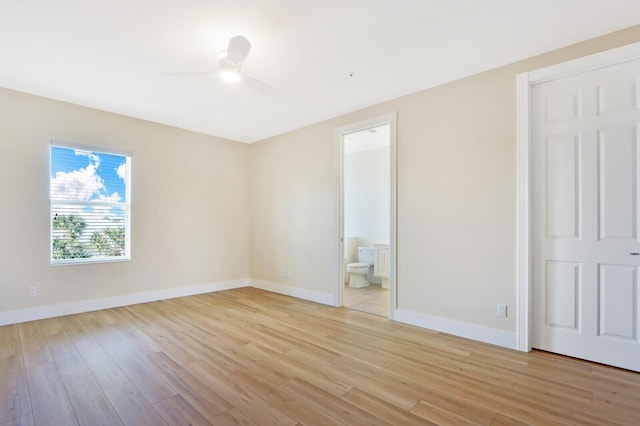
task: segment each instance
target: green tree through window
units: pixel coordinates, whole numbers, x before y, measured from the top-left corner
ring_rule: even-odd
[[[86,258],[90,256],[86,246],[80,241],[80,237],[87,225],[80,217],[72,215],[55,215],[53,218],[53,228],[54,232],[53,245],[53,258],[57,260],[64,259]],[[57,237],[55,231],[59,231]]]

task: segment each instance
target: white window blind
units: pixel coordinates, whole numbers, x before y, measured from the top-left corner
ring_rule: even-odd
[[[51,260],[52,264],[65,263],[75,263],[126,260],[130,259],[130,190],[129,179],[131,163],[130,156],[76,149],[52,145],[51,152],[50,198],[51,202]]]

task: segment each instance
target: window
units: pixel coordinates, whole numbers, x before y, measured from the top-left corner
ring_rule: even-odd
[[[51,145],[50,197],[51,203],[51,264],[98,262],[121,260],[128,260],[130,256],[130,189],[129,180],[131,159],[127,156]]]

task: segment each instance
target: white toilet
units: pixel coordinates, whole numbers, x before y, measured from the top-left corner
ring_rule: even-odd
[[[370,285],[367,279],[373,272],[375,252],[373,247],[358,247],[358,263],[351,263],[347,265],[347,273],[349,277],[348,284],[350,288],[361,288]]]

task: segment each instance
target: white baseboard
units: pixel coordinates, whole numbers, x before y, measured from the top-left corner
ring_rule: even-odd
[[[249,286],[250,279],[240,279],[183,287],[179,287],[125,295],[80,301],[62,304],[42,306],[4,312],[0,312],[0,326],[36,320],[111,308],[193,295],[238,288]]]
[[[256,288],[306,300],[327,305],[335,306],[335,299],[333,293],[324,293],[306,289],[282,284],[259,280],[251,279],[250,282],[250,286]]]
[[[331,306],[335,306],[335,299],[333,293],[325,293],[287,285],[254,279],[241,279],[183,287],[179,287],[132,294],[53,305],[42,306],[10,311],[0,312],[0,326],[98,310],[206,293],[250,286],[256,288],[298,298]],[[513,349],[517,348],[516,333],[461,322],[397,308],[394,312],[394,320],[400,322],[449,334]]]
[[[457,321],[431,315],[418,313],[402,309],[395,309],[394,321],[396,321],[453,335],[499,346],[511,349],[517,349],[517,342],[516,333]]]

